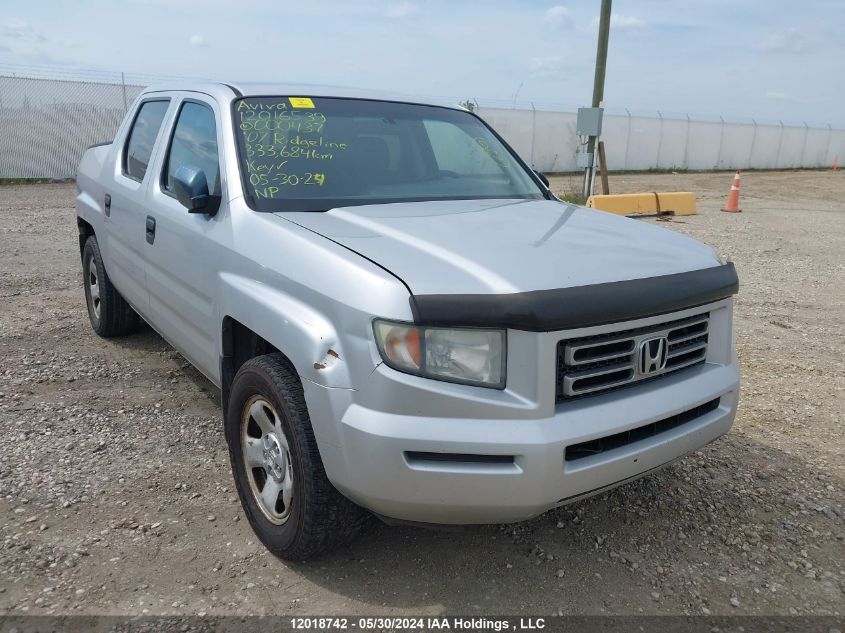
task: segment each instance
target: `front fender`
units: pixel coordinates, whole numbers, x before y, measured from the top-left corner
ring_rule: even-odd
[[[247,277],[230,273],[221,273],[221,313],[236,320],[282,351],[294,365],[301,378],[327,387],[353,388],[349,364],[344,361],[346,354],[336,330],[330,320],[310,306],[283,291]]]

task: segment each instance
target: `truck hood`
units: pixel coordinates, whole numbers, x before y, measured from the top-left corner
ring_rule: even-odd
[[[403,280],[415,295],[440,294],[503,294],[581,286],[661,276],[712,267],[720,263],[713,249],[695,240],[648,223],[555,201],[541,200],[472,200],[385,204],[336,208],[326,212],[281,213],[277,215],[337,242],[384,267]]]

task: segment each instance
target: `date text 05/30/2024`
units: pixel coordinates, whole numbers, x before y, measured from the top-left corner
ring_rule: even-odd
[[[403,630],[416,631],[439,630],[475,631],[522,631],[541,630],[545,628],[545,618],[492,618],[474,617],[470,618],[454,617],[359,617],[355,618],[337,617],[298,617],[289,619],[292,629],[299,630],[339,631],[346,630],[389,630],[398,631]]]

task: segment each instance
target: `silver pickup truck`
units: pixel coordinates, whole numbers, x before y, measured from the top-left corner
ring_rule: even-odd
[[[476,115],[459,107],[355,90],[283,85],[199,83],[148,88],[136,99],[113,142],[87,149],[78,172],[77,221],[88,314],[95,332],[104,337],[127,335],[144,319],[221,390],[225,430],[236,486],[246,515],[259,538],[276,556],[304,560],[350,539],[370,512],[391,523],[466,524],[518,521],[649,473],[712,441],[729,430],[736,414],[739,375],[732,334],[732,297],[739,287],[735,269],[706,245],[653,225],[563,203],[499,136]]]

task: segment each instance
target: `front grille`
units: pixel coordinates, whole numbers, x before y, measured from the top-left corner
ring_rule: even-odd
[[[656,422],[637,428],[585,442],[569,446],[565,449],[565,462],[573,461],[625,446],[641,440],[655,436],[693,421],[714,410],[719,406],[720,398],[713,400],[694,408]]]
[[[709,314],[705,313],[669,322],[640,328],[561,341],[558,345],[557,362],[557,402],[566,401],[583,396],[601,393],[670,374],[703,363],[706,357],[708,340]],[[666,360],[664,368],[644,372],[639,363],[640,344],[651,338],[665,338]]]

